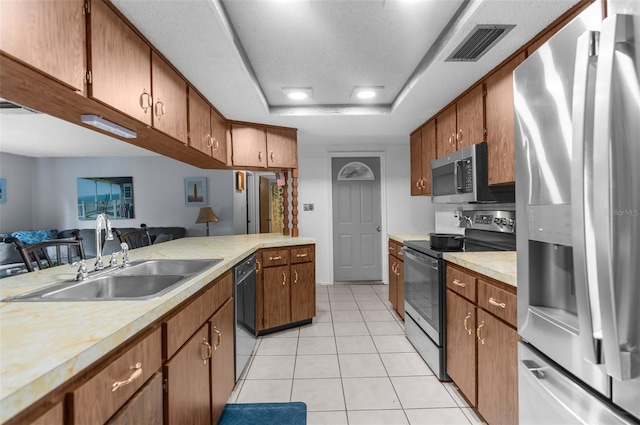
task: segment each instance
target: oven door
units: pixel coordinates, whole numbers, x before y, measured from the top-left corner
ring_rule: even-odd
[[[411,315],[414,320],[437,345],[442,346],[444,336],[441,331],[441,326],[443,326],[444,314],[442,299],[443,284],[444,280],[443,261],[426,255],[411,249],[404,248],[404,281],[405,303],[405,313]]]

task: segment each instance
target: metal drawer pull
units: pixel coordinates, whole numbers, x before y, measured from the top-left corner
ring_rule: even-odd
[[[297,271],[294,270],[294,276],[295,274],[294,283],[297,284],[298,282],[298,275]]]
[[[306,253],[302,253],[304,254],[296,254],[296,258],[302,258],[307,257],[308,254]]]
[[[112,384],[112,392],[114,392],[120,388],[120,387],[125,386],[131,383],[135,380],[139,378],[143,373],[142,366],[141,362],[138,362],[133,366],[129,368],[134,370],[128,379],[121,381],[117,381]]]
[[[468,319],[471,318],[471,313],[469,312],[465,318],[463,324],[464,328],[468,333],[470,335],[472,334],[472,330],[467,327]]]
[[[484,339],[480,336],[481,332],[481,327],[482,329],[485,325],[483,320],[480,325],[477,327],[476,331],[476,335],[479,341],[484,345],[485,343],[485,339]]]
[[[465,282],[461,282],[457,279],[454,279],[453,282],[454,285],[462,287],[466,287],[466,283]]]
[[[285,286],[286,282],[286,276],[285,272],[282,272],[283,278],[282,286]]]
[[[276,260],[280,260],[283,258],[280,256],[277,256],[273,257],[269,257],[270,262],[271,261]]]
[[[222,337],[221,334],[221,333],[214,325],[213,332],[215,332],[217,335],[217,340],[218,340],[217,344],[214,345],[213,348],[214,351],[217,350],[217,347],[220,346]]]
[[[494,306],[499,307],[503,309],[506,309],[506,303],[500,303],[496,301],[493,297],[490,297],[489,300],[489,304],[490,304]]]
[[[202,344],[206,349],[207,350],[205,355],[202,357],[203,363],[204,364],[206,365],[209,358],[211,358],[212,354],[212,347],[207,340],[203,338],[203,340]]]

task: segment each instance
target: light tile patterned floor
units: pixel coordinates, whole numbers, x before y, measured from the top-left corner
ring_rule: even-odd
[[[404,324],[388,303],[388,286],[379,284],[317,285],[317,314],[311,325],[272,334],[259,339],[255,355],[231,395],[229,403],[304,401],[308,409],[307,425],[383,425],[484,424],[469,406],[452,383],[442,383],[436,379],[431,371],[404,335]]]

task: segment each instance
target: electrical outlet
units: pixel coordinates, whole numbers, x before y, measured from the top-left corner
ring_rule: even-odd
[[[303,204],[303,211],[314,211],[314,204]]]

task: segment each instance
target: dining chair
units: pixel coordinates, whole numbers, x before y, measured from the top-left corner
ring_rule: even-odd
[[[16,238],[11,236],[4,239],[4,243],[13,243],[21,256],[28,272],[31,272],[64,264],[71,264],[79,260],[85,260],[85,254],[79,230],[75,229],[72,233],[75,237],[69,238],[54,239],[31,244],[27,244]]]
[[[116,234],[121,244],[124,242],[128,244],[129,249],[133,249],[137,248],[151,245],[151,240],[149,232],[146,224],[142,223],[138,229],[136,229],[125,231],[115,228],[113,230]]]

